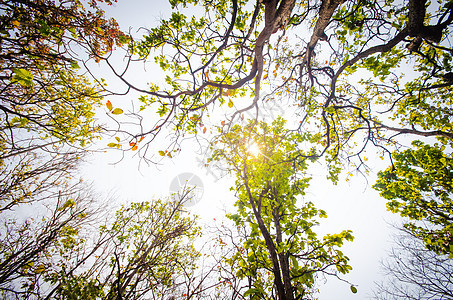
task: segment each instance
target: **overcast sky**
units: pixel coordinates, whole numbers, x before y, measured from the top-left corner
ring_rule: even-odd
[[[319,231],[327,233],[337,233],[345,229],[351,229],[355,238],[354,243],[347,243],[341,250],[350,257],[353,270],[345,278],[358,287],[358,294],[352,294],[349,285],[334,278],[328,278],[327,284],[320,287],[321,292],[320,299],[364,299],[372,293],[373,281],[379,280],[379,260],[386,257],[385,250],[390,248],[389,226],[385,221],[397,220],[385,209],[385,201],[370,187],[375,181],[375,174],[371,173],[367,181],[362,175],[354,176],[346,183],[344,175],[336,187],[324,178],[321,165],[314,165],[310,171],[313,175],[313,179],[305,199],[314,202],[318,208],[325,209],[329,218],[323,219]],[[138,157],[129,157],[130,151],[122,161],[116,163],[121,156],[113,151],[109,151],[91,156],[88,163],[83,168],[83,176],[93,182],[99,191],[112,194],[118,199],[116,205],[123,202],[148,200],[152,198],[169,196],[170,182],[181,173],[190,172],[199,176],[204,186],[203,199],[190,209],[201,215],[204,222],[212,222],[213,217],[219,220],[224,213],[224,208],[229,209],[234,201],[234,194],[228,189],[234,182],[228,176],[220,178],[222,174],[216,170],[203,168],[201,162],[203,156],[195,151],[191,143],[187,141],[181,154],[173,159],[165,159],[160,166],[140,164]],[[139,27],[149,28],[170,14],[169,4],[164,1],[126,0],[119,0],[114,6],[106,8],[107,15],[115,18],[124,30],[130,30],[134,34]],[[141,69],[129,79],[142,83],[158,79],[155,70],[145,70]],[[120,98],[109,99],[117,106],[126,107],[134,97],[133,94]],[[110,76],[106,68],[102,67],[97,71],[108,80]],[[372,166],[374,171],[384,168],[389,161],[379,161],[380,165]],[[99,119],[104,120],[105,110],[99,112]],[[98,146],[104,146],[110,141],[102,140]],[[161,150],[155,144],[155,151]]]

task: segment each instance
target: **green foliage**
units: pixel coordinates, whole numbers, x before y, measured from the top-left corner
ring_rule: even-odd
[[[118,28],[118,24],[113,20],[105,19],[98,5],[100,0],[90,1],[89,7],[83,7],[79,0],[58,2],[45,0],[38,3],[30,1],[0,3],[0,9],[3,13],[0,17],[0,80],[2,84],[2,97],[0,105],[0,131],[7,133],[5,137],[11,148],[19,149],[24,146],[19,142],[26,136],[33,135],[35,139],[45,139],[54,138],[60,142],[83,147],[99,135],[100,127],[94,124],[94,111],[101,104],[103,84],[93,83],[85,76],[79,74],[80,65],[88,58],[74,54],[73,45],[89,50],[88,55],[98,61],[101,55],[112,50],[115,45],[121,45],[124,35]]]
[[[63,269],[57,276],[53,276],[51,281],[60,283],[57,287],[55,292],[56,296],[56,299],[80,300],[91,299],[103,299],[105,295],[101,283],[96,279],[90,279],[83,275],[77,276],[67,274],[66,270]],[[47,279],[50,281],[50,278]]]
[[[25,87],[31,87],[33,84],[33,75],[29,72],[27,70],[21,69],[17,69],[13,70],[14,75],[12,76],[11,80],[14,84],[14,82],[18,82],[20,84]]]
[[[338,249],[344,242],[354,240],[351,232],[347,231],[318,238],[313,228],[320,223],[316,219],[326,217],[326,213],[318,209],[310,202],[304,202],[300,199],[308,185],[310,178],[303,174],[307,167],[307,161],[296,146],[308,138],[284,129],[285,122],[278,117],[271,125],[261,122],[257,124],[253,121],[243,127],[236,125],[227,133],[222,136],[220,141],[225,147],[216,151],[214,159],[224,159],[237,177],[235,188],[238,198],[235,204],[237,212],[228,216],[238,228],[245,226],[248,232],[247,238],[242,240],[238,251],[227,260],[238,278],[250,280],[252,288],[245,292],[244,297],[249,294],[254,299],[270,298],[280,284],[290,284],[291,290],[285,287],[286,293],[303,296],[311,292],[315,283],[317,273],[334,267],[338,273],[345,274],[351,270],[346,256]],[[252,151],[252,145],[259,147],[259,152]]]
[[[453,160],[450,154],[445,154],[445,147],[437,145],[431,146],[417,141],[412,143],[415,149],[409,149],[402,152],[393,154],[394,164],[384,171],[378,174],[379,178],[377,182],[373,187],[378,190],[385,199],[389,200],[387,206],[389,210],[413,221],[405,224],[405,228],[422,240],[427,248],[439,254],[448,254],[453,255],[453,227],[452,223],[453,211]]]
[[[104,288],[108,297],[124,297],[128,299],[137,299],[143,297],[140,295],[152,295],[158,298],[165,290],[169,293],[175,290],[175,281],[185,274],[192,274],[196,267],[195,263],[199,255],[193,245],[194,239],[200,234],[200,228],[196,226],[196,218],[191,216],[183,207],[181,201],[157,199],[150,202],[132,203],[117,210],[114,222],[109,226],[101,228],[101,233],[108,235],[114,246],[106,260],[113,274],[106,278]]]
[[[21,218],[13,218],[8,208],[2,210],[2,224],[0,229],[4,234],[0,241],[1,254],[0,259],[0,288],[2,297],[9,299],[19,294],[28,299],[40,298],[50,291],[46,287],[55,286],[57,276],[70,275],[61,270],[61,262],[74,259],[76,266],[85,254],[81,250],[85,245],[84,240],[81,234],[93,217],[92,195],[88,191],[86,186],[81,183],[62,186],[64,192],[44,187],[48,183],[44,181],[41,193],[47,196],[42,198],[40,203],[34,203],[29,206],[29,212],[22,211]],[[70,257],[70,253],[77,253],[78,256]]]
[[[47,296],[59,299],[141,299],[153,297],[159,298],[170,295],[181,295],[183,291],[180,284],[193,276],[200,253],[196,251],[193,243],[200,234],[200,229],[196,223],[196,218],[183,209],[182,203],[187,200],[187,195],[183,193],[181,201],[170,199],[159,199],[146,202],[135,202],[124,205],[109,217],[108,224],[102,225],[99,215],[90,215],[74,214],[74,218],[80,223],[96,220],[95,227],[85,227],[63,226],[55,244],[45,253],[52,253],[55,264],[47,264],[46,269],[40,270],[32,264],[25,266],[29,273],[40,274],[40,279],[52,287],[53,292]],[[70,199],[61,205],[62,211],[73,211],[73,200]],[[39,281],[36,286],[42,286]]]
[[[60,261],[71,260],[77,267],[82,263],[80,259],[87,253],[79,252],[85,245],[81,229],[91,217],[89,208],[92,200],[79,183],[74,180],[77,163],[87,150],[82,149],[99,137],[100,127],[95,124],[94,114],[102,98],[103,83],[91,81],[80,68],[89,59],[99,60],[100,56],[126,41],[114,20],[105,19],[98,5],[102,2],[111,4],[110,0],[91,0],[83,6],[79,0],[61,1],[44,0],[36,1],[0,1],[0,84],[1,88],[0,111],[0,220],[2,234],[0,240],[0,284],[1,296],[5,298],[42,299],[43,294],[50,292],[47,277],[61,271]],[[73,291],[64,297],[76,299],[89,299],[94,292],[93,282],[84,281],[84,275],[77,278],[68,267],[64,280]]]
[[[248,110],[257,107],[262,112],[260,105],[268,103],[287,107],[299,117],[300,125],[297,129],[302,133],[308,132],[320,138],[311,141],[316,150],[313,155],[324,156],[331,167],[329,178],[338,182],[339,159],[366,170],[363,153],[370,144],[390,148],[397,143],[397,133],[408,133],[423,136],[435,136],[444,144],[451,143],[452,55],[448,40],[452,18],[450,1],[426,2],[427,10],[412,18],[419,13],[407,2],[389,0],[369,1],[365,0],[341,1],[333,0],[328,6],[324,0],[308,4],[302,1],[275,2],[215,1],[170,1],[173,13],[157,27],[149,29],[145,36],[130,43],[129,51],[134,58],[153,60],[162,71],[164,80],[150,83],[149,89],[140,91],[141,110],[149,109],[158,114],[174,131],[196,134],[203,130],[207,121],[218,125],[218,120],[209,117],[209,108],[224,108],[228,113],[237,108],[241,113],[234,114],[232,125]],[[421,31],[409,33],[414,19],[419,23]],[[184,7],[195,6],[193,15],[185,12]],[[299,36],[300,31],[313,33],[303,37]],[[151,129],[150,134],[159,133],[160,128]]]
[[[150,107],[161,117],[172,115],[175,119],[175,129],[184,130],[189,133],[197,133],[203,116],[207,115],[208,111],[205,107],[206,101],[212,100],[217,105],[221,106],[226,102],[230,109],[233,105],[233,98],[242,97],[251,91],[249,86],[239,87],[227,91],[223,88],[209,85],[195,93],[186,91],[192,90],[194,84],[205,81],[218,82],[224,85],[229,85],[233,84],[251,70],[249,64],[252,60],[250,54],[243,58],[241,49],[236,45],[229,45],[220,51],[209,61],[210,55],[215,52],[221,41],[218,37],[213,38],[211,30],[220,31],[228,30],[231,14],[229,8],[231,4],[224,1],[217,2],[205,1],[201,4],[196,1],[171,1],[171,6],[176,9],[167,20],[162,20],[160,26],[149,29],[147,34],[141,40],[137,40],[129,44],[129,52],[140,59],[146,59],[151,56],[155,63],[165,73],[163,82],[158,84],[151,83],[147,96],[140,96],[144,109]],[[246,25],[250,22],[253,13],[244,1],[237,1],[238,9],[234,24],[238,34],[246,29]],[[175,8],[179,6],[185,7],[189,5],[203,5],[203,9],[213,13],[205,16],[190,16],[182,13]],[[175,108],[171,95],[179,94],[183,95]],[[191,61],[193,59],[205,66],[194,70]],[[252,32],[250,41],[246,45],[252,45],[257,36],[257,32]],[[196,109],[201,119],[192,118],[190,112]],[[241,67],[237,66],[237,62],[242,62]],[[163,52],[158,49],[169,49]]]

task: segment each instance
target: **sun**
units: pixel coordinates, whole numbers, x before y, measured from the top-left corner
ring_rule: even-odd
[[[261,154],[260,148],[255,144],[254,143],[250,144],[247,148],[247,151],[254,156],[259,156],[257,155]]]

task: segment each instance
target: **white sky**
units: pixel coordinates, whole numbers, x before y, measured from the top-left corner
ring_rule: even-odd
[[[351,229],[355,238],[354,242],[346,244],[341,250],[350,257],[353,270],[345,278],[358,287],[358,294],[352,294],[349,285],[334,278],[328,278],[327,284],[321,287],[320,299],[364,299],[372,293],[373,281],[379,280],[379,260],[385,257],[385,249],[389,249],[390,244],[389,227],[386,222],[396,218],[386,211],[384,200],[379,198],[378,193],[370,188],[375,181],[375,175],[371,174],[368,178],[368,186],[364,177],[359,175],[351,177],[349,183],[342,178],[337,186],[332,185],[321,171],[317,172],[315,164],[312,171],[318,173],[314,177],[305,199],[313,201],[317,207],[327,211],[328,218],[321,220],[320,232],[336,233],[346,229]],[[181,173],[191,172],[199,176],[204,183],[204,195],[201,201],[190,209],[201,215],[204,221],[211,222],[213,218],[220,219],[224,214],[223,207],[230,207],[235,200],[233,194],[229,189],[233,182],[232,178],[215,179],[220,173],[201,167],[199,161],[202,157],[191,149],[192,145],[188,142],[180,155],[172,159],[164,159],[161,166],[147,166],[143,164],[138,168],[139,158],[130,156],[133,152],[127,152],[126,157],[120,162],[115,164],[120,156],[114,151],[101,152],[93,155],[83,169],[83,177],[94,182],[96,188],[101,192],[113,194],[117,200],[112,207],[124,202],[149,200],[156,197],[168,197],[171,180]],[[157,24],[158,20],[169,15],[169,4],[164,1],[136,0],[118,0],[117,4],[106,8],[107,16],[116,18],[124,31],[131,27],[134,34],[138,27],[148,28]],[[131,81],[138,82],[151,81],[156,73],[153,69],[144,74],[142,69]],[[110,99],[115,106],[126,107],[135,96],[129,95],[124,97]],[[389,162],[378,160],[380,164],[373,171],[383,169]],[[108,80],[110,75],[102,73],[107,71],[101,66],[99,73]],[[104,146],[112,140],[102,140],[100,146]],[[99,115],[102,120],[106,111],[101,111]],[[159,143],[155,144],[155,152],[159,151]],[[115,87],[115,83],[108,85]]]

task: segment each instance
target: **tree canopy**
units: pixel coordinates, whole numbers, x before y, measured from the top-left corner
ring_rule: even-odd
[[[388,210],[415,221],[405,223],[405,228],[424,242],[427,248],[439,254],[449,254],[453,257],[453,222],[452,182],[453,174],[451,154],[444,153],[439,145],[431,146],[414,141],[415,150],[407,150],[393,155],[395,164],[379,174],[379,180],[373,187],[380,191],[383,198],[390,200],[387,204]]]
[[[448,39],[453,16],[450,2],[429,3],[422,0],[413,0],[406,2],[384,1],[321,1],[309,2],[292,0],[247,2],[246,1],[171,1],[173,13],[157,27],[147,29],[142,39],[137,38],[129,44],[128,59],[132,62],[138,59],[155,64],[162,69],[166,82],[150,82],[148,87],[142,87],[127,78],[127,69],[115,70],[128,89],[140,92],[140,109],[134,112],[140,120],[142,110],[156,112],[160,119],[147,128],[139,127],[127,137],[132,142],[144,135],[151,136],[150,143],[166,124],[178,132],[203,133],[209,120],[217,126],[219,121],[211,118],[209,110],[220,107],[231,108],[226,126],[234,124],[248,111],[258,114],[262,103],[271,102],[290,107],[298,117],[293,127],[302,133],[311,132],[317,137],[317,156],[327,155],[353,161],[359,167],[365,167],[362,153],[368,144],[374,144],[385,153],[388,146],[400,142],[396,137],[404,133],[422,137],[437,137],[444,145],[451,142],[451,46]],[[201,8],[193,15],[184,12],[191,6]],[[156,154],[142,151],[143,156]]]
[[[215,150],[213,159],[225,159],[237,179],[234,187],[238,198],[235,204],[238,213],[228,215],[238,228],[245,227],[246,238],[242,238],[242,245],[236,240],[237,251],[228,261],[239,279],[248,279],[248,290],[243,293],[244,297],[250,295],[252,299],[300,299],[312,294],[315,282],[320,273],[334,275],[348,273],[351,267],[348,263],[348,258],[338,248],[346,241],[352,241],[353,237],[350,231],[345,230],[337,234],[327,234],[322,239],[318,238],[314,227],[320,223],[315,219],[327,217],[325,211],[317,209],[312,202],[307,202],[300,198],[307,186],[310,179],[304,172],[308,164],[302,159],[294,160],[294,157],[300,156],[295,145],[303,140],[302,136],[285,130],[283,120],[279,117],[270,125],[265,123],[255,124],[253,120],[246,126],[234,125],[219,141],[225,147]]]
[[[325,166],[330,180],[337,183],[346,164],[365,175],[370,172],[368,156],[388,157],[391,165],[380,173],[375,187],[388,202],[387,208],[405,218],[405,229],[424,244],[430,255],[453,255],[452,206],[452,88],[453,82],[451,32],[453,17],[452,1],[336,0],[251,0],[170,0],[172,13],[153,28],[141,28],[142,37],[123,33],[117,21],[107,18],[101,8],[116,1],[107,0],[21,0],[0,2],[0,220],[3,224],[0,245],[0,292],[18,298],[68,298],[137,299],[170,295],[175,298],[218,297],[207,290],[223,285],[223,295],[229,299],[303,299],[316,296],[316,281],[325,274],[340,278],[351,270],[347,256],[339,248],[354,237],[348,230],[319,237],[316,227],[327,214],[303,197],[310,181],[307,167],[316,160]],[[227,230],[232,244],[227,254],[214,258],[219,269],[198,270],[200,254],[193,244],[200,231],[193,218],[187,216],[181,202],[156,200],[125,205],[102,224],[91,190],[77,180],[77,166],[91,145],[106,131],[115,132],[103,145],[126,152],[152,162],[171,158],[185,148],[183,142],[189,134],[211,151],[206,167],[215,161],[237,178],[232,190],[236,191],[235,211],[227,216],[233,225]],[[159,69],[159,76],[142,86],[131,75],[137,65]],[[94,115],[102,103],[116,127],[101,126]],[[105,96],[122,96],[133,93],[136,98],[129,110]],[[98,64],[122,83],[109,86],[94,70]],[[264,123],[267,103],[281,108],[283,116]],[[27,204],[37,210],[20,218],[18,213]],[[116,54],[125,55],[119,64]],[[217,242],[225,246],[222,235]]]

